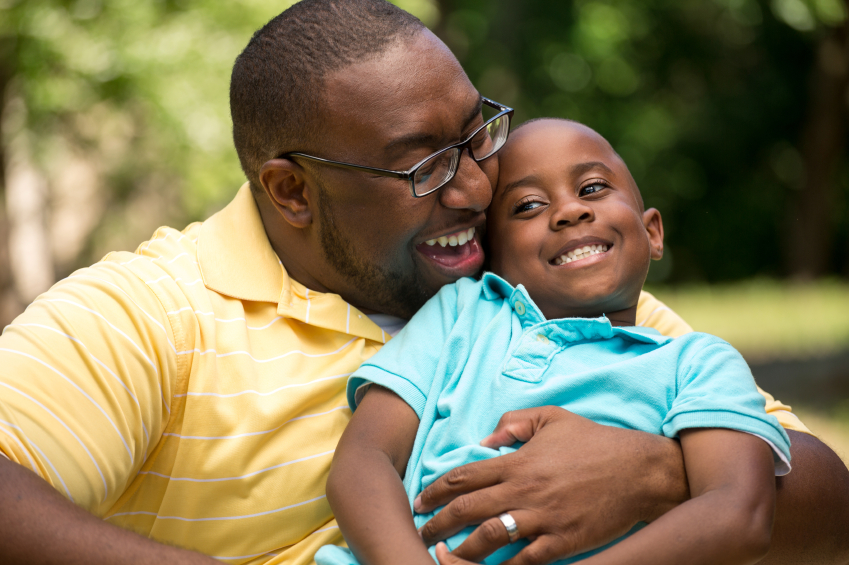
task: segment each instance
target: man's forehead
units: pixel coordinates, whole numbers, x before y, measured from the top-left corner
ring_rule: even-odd
[[[342,129],[346,126],[358,128],[380,138],[382,149],[391,151],[397,148],[403,150],[416,143],[436,143],[446,136],[455,136],[458,132],[443,131],[445,127],[462,128],[470,115],[477,115],[481,98],[456,59],[442,42],[428,31],[406,40],[399,40],[382,54],[366,61],[355,63],[328,75],[325,79],[325,121],[331,129]]]

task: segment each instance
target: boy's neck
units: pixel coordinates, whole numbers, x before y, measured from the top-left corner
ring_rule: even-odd
[[[612,326],[636,326],[636,318],[637,304],[627,309],[605,314]]]
[[[538,304],[543,314],[548,319],[585,318],[598,318],[605,316],[610,322],[612,326],[636,326],[636,316],[637,306],[636,304],[628,308],[611,312],[551,312],[547,312],[545,307]]]

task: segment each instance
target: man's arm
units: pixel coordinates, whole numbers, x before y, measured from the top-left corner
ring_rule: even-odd
[[[770,551],[760,564],[767,565],[844,565],[849,563],[849,470],[836,454],[818,439],[803,433],[787,431],[791,440],[792,472],[785,476],[777,478],[777,502],[773,541]]]
[[[10,564],[45,565],[51,564],[72,565],[111,565],[118,563],[129,565],[207,565],[219,562],[208,557],[182,549],[163,545],[105,522],[73,504],[31,471],[0,456],[0,533],[0,562]]]
[[[327,484],[327,496],[347,543],[360,562],[372,565],[398,563],[432,565],[433,561],[417,533],[401,478],[410,456],[419,422],[418,417],[411,407],[392,391],[376,385],[372,385],[354,414],[340,441],[334,456]]]
[[[197,555],[186,561],[187,552],[162,546],[102,521],[155,448],[168,421],[178,370],[169,321],[159,300],[139,277],[116,264],[99,264],[59,283],[28,307],[0,336],[0,563],[199,563]]]
[[[427,544],[445,539],[467,525],[480,523],[503,512],[522,510],[531,519],[517,520],[521,536],[545,537],[547,544],[523,563],[534,564],[550,563],[558,555],[570,555],[601,546],[621,535],[640,520],[651,522],[690,497],[680,447],[677,441],[647,433],[599,425],[561,409],[547,407],[523,410],[523,416],[535,421],[535,435],[522,449],[508,455],[460,467],[440,478],[422,493],[420,509],[423,513],[441,505],[449,505],[422,529]],[[776,514],[771,551],[763,562],[770,565],[816,563],[820,565],[844,565],[849,562],[849,471],[827,446],[814,439],[791,431],[793,471],[778,482]],[[506,536],[488,536],[475,531],[453,555],[474,562],[507,543]],[[511,422],[507,413],[491,437],[497,438]],[[489,496],[497,484],[499,497]]]
[[[726,429],[689,429],[680,431],[681,440],[692,498],[672,510],[624,541],[586,560],[586,565],[606,565],[643,563],[652,565],[705,564],[749,564],[757,562],[769,549],[775,504],[774,465],[771,446],[756,436]]]

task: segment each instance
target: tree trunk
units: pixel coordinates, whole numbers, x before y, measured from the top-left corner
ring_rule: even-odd
[[[824,275],[830,271],[835,229],[834,208],[837,204],[838,192],[835,174],[845,143],[849,78],[849,30],[845,21],[842,27],[835,29],[820,42],[817,59],[811,81],[807,117],[801,136],[801,151],[804,167],[803,185],[793,200],[789,212],[790,226],[786,248],[787,269],[793,278],[805,280]]]
[[[26,106],[23,99],[7,92],[0,127],[3,142],[6,221],[9,263],[16,297],[22,304],[27,304],[52,285],[55,279],[47,225],[48,186],[45,177],[35,166],[32,159],[30,134],[26,126]]]

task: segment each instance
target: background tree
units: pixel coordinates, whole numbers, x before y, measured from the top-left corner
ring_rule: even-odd
[[[649,204],[662,209],[669,236],[669,254],[649,275],[656,281],[723,281],[754,277],[849,275],[849,166],[846,143],[848,59],[847,0],[400,0],[396,3],[420,16],[452,48],[482,93],[516,107],[518,121],[549,114],[583,120],[609,138],[629,165]],[[243,180],[230,139],[228,83],[232,62],[253,31],[291,2],[187,0],[0,0],[0,92],[2,96],[0,210],[0,327],[58,277],[93,262],[111,249],[131,249],[161,225],[181,226],[202,219],[226,203]]]

